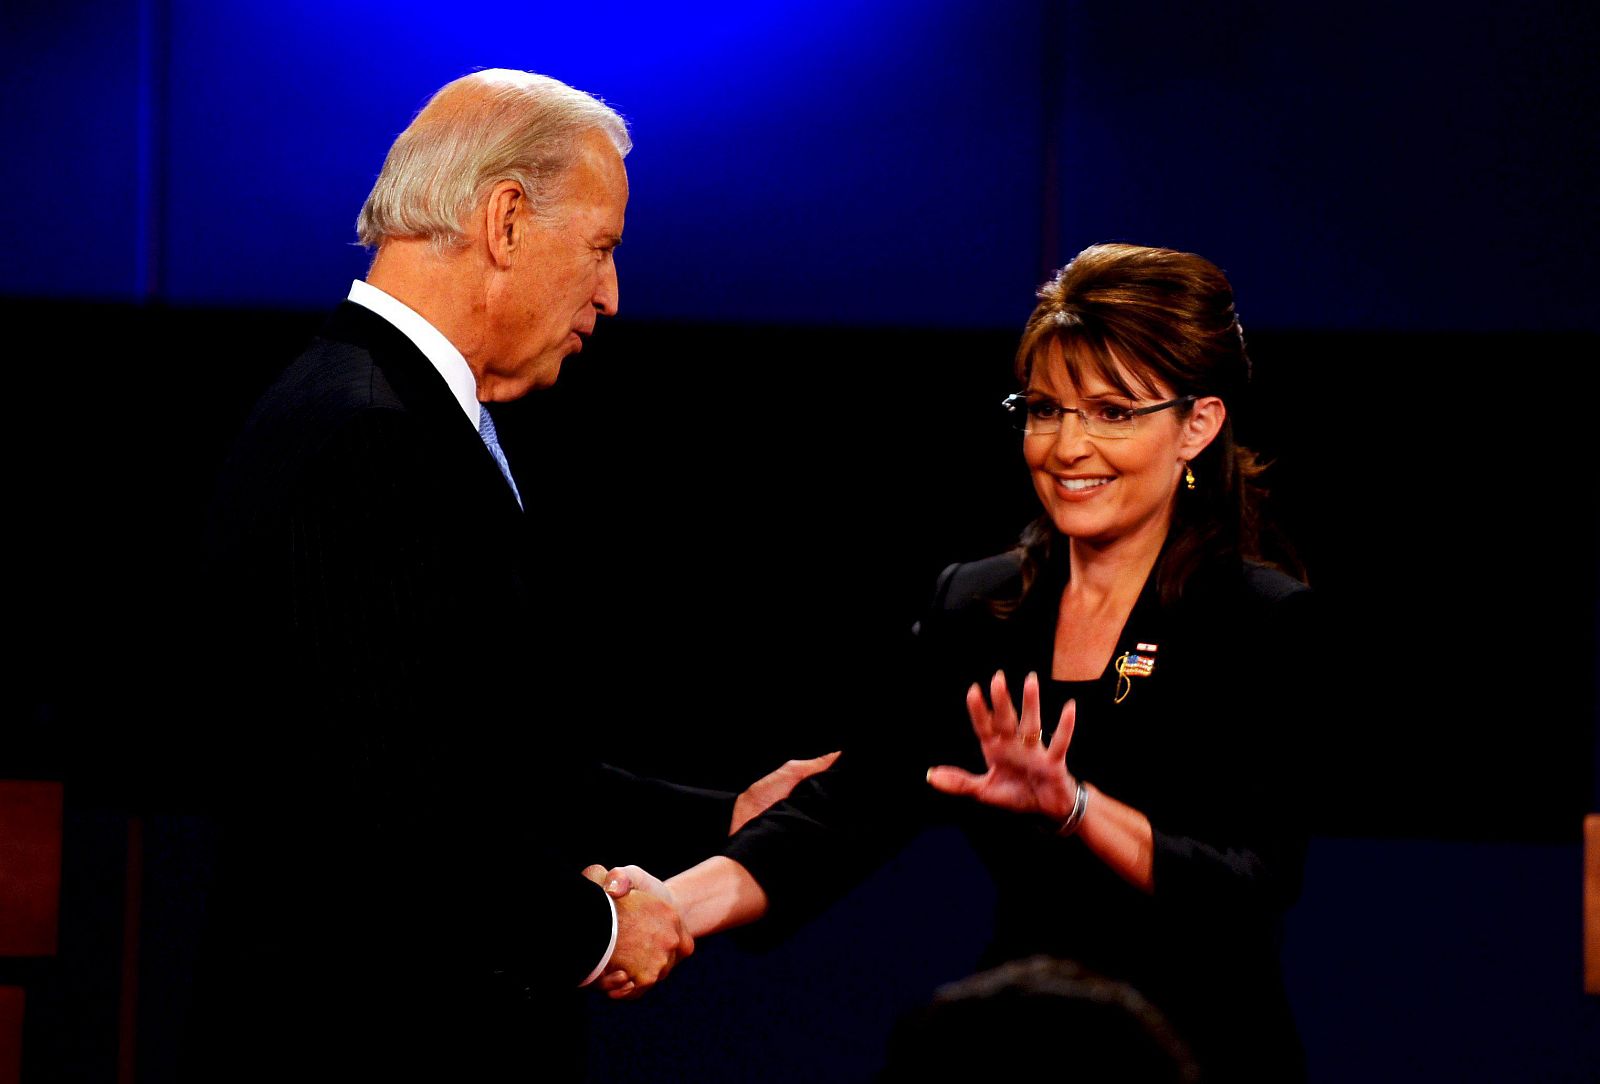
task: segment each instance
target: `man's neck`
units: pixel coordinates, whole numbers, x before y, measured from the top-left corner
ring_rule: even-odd
[[[463,355],[481,387],[483,375],[481,359],[483,352],[481,312],[483,305],[480,277],[470,268],[470,253],[435,254],[429,242],[418,240],[394,240],[383,243],[365,280],[418,313],[450,341]]]

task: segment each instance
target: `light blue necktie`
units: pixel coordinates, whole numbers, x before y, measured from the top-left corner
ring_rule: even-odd
[[[480,436],[497,463],[519,504],[519,508],[523,507],[521,497],[510,469],[508,461],[498,441],[497,434],[492,417],[484,404],[479,403],[479,432]]]

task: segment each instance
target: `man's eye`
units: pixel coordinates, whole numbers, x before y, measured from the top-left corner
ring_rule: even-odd
[[[1062,410],[1059,404],[1046,400],[1036,400],[1028,403],[1026,408],[1029,416],[1038,419],[1054,419],[1061,416]]]

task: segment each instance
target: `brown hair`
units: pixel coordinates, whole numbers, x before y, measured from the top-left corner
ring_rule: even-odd
[[[1034,367],[1056,346],[1075,385],[1092,374],[1131,398],[1150,397],[1159,379],[1177,396],[1218,396],[1230,410],[1218,435],[1190,464],[1196,480],[1194,489],[1179,488],[1171,531],[1155,573],[1163,604],[1176,600],[1194,569],[1207,559],[1229,554],[1248,559],[1261,559],[1260,503],[1265,493],[1258,480],[1264,468],[1255,453],[1235,442],[1232,413],[1250,379],[1250,364],[1228,280],[1219,268],[1196,254],[1122,244],[1100,244],[1085,249],[1038,290],[1039,302],[1024,328],[1015,363],[1017,377],[1026,387]],[[1024,596],[1050,560],[1059,535],[1047,515],[1027,527],[1021,539]]]

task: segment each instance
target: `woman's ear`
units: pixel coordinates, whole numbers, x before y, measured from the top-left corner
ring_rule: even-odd
[[[1197,399],[1182,422],[1182,439],[1179,456],[1189,462],[1200,454],[1219,434],[1226,418],[1226,406],[1221,398],[1214,396],[1207,396]]]

